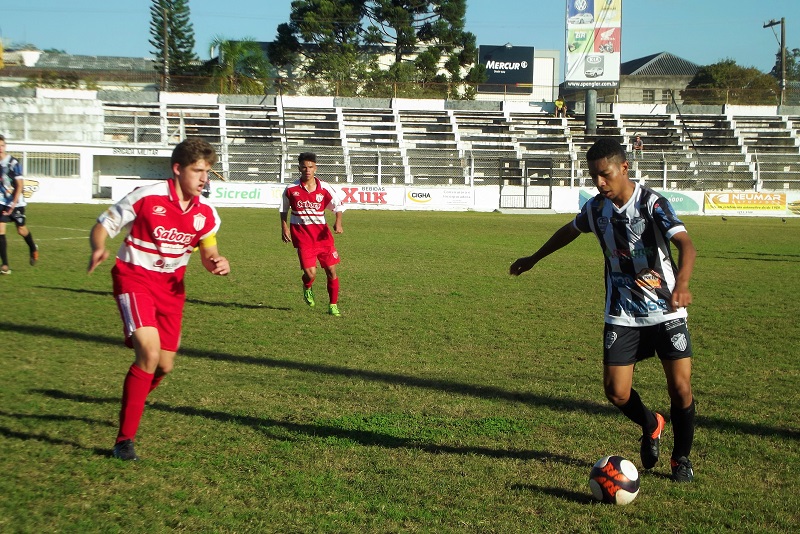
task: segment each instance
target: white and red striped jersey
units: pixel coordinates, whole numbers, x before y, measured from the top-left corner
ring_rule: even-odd
[[[176,191],[174,180],[169,179],[162,182],[137,188],[97,218],[112,238],[124,230],[129,230],[117,254],[117,267],[126,272],[134,272],[153,280],[181,283],[191,254],[200,241],[216,234],[221,222],[215,208],[199,197],[192,198],[187,208],[182,210]]]
[[[622,208],[617,208],[610,199],[598,195],[586,202],[572,224],[583,233],[594,232],[605,256],[606,291],[605,322],[625,326],[642,326],[658,324],[674,319],[688,317],[685,307],[672,312],[669,302],[676,283],[677,269],[671,253],[670,240],[675,234],[686,231],[684,224],[677,216],[668,199],[647,187],[637,183],[629,201]]]
[[[335,212],[344,212],[344,207],[336,191],[327,183],[315,177],[316,186],[313,191],[308,191],[299,180],[287,186],[282,196],[281,213],[286,213],[291,209],[290,224],[290,229],[293,246],[298,248],[334,246],[334,237],[326,222],[324,211],[328,209]]]

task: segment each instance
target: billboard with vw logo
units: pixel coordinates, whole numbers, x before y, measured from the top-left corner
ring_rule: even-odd
[[[567,0],[566,19],[566,65],[565,86],[569,88],[611,88],[619,86],[621,41],[621,26],[622,0]]]
[[[514,46],[507,44],[505,45],[479,45],[479,62],[486,67],[488,78],[486,82],[478,86],[478,91],[486,93],[519,93],[528,94],[532,93],[533,81],[534,47]]]

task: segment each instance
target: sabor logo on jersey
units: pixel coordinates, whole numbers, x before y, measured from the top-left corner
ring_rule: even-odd
[[[204,215],[200,214],[196,214],[193,219],[193,228],[198,231],[202,230],[205,225],[206,221],[206,217]]]
[[[157,205],[159,206],[154,206],[152,214],[161,216],[166,214],[166,208],[163,206]]]
[[[613,345],[617,338],[617,333],[612,331],[610,331],[606,333],[605,340],[605,347],[606,349],[610,349],[612,345]]]
[[[684,351],[688,346],[688,342],[685,334],[682,332],[675,335],[670,338],[672,344],[676,349],[680,351]]]
[[[167,229],[161,226],[159,226],[153,230],[153,236],[160,241],[168,243],[175,243],[185,245],[190,244],[194,234],[189,234],[177,231],[175,228]]]

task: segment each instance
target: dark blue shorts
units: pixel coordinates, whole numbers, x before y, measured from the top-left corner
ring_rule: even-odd
[[[603,361],[605,365],[616,366],[630,365],[658,354],[660,360],[678,360],[692,356],[692,349],[691,340],[685,318],[671,320],[657,325],[638,327],[634,327],[615,325],[606,323],[604,330],[604,344]]]
[[[25,226],[26,217],[25,214],[25,207],[15,207],[11,213],[7,215],[1,213],[8,210],[8,206],[0,205],[0,222],[14,222],[17,227]]]

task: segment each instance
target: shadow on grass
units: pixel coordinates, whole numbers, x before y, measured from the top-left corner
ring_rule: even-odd
[[[257,304],[247,304],[232,302],[218,302],[208,301],[190,298],[186,298],[186,303],[202,305],[214,307],[221,307],[237,309],[264,309],[284,311],[291,311],[290,307],[279,307]],[[92,295],[113,297],[113,293],[110,291],[90,290],[86,289],[46,286],[34,286],[38,289],[45,289]]]
[[[77,442],[69,440],[52,437],[40,434],[26,433],[13,430],[4,426],[0,426],[0,436],[7,438],[16,439],[24,441],[39,441],[50,444],[62,446],[64,445],[72,447],[76,449],[87,450],[98,456],[111,457],[111,452],[110,448],[87,447]]]
[[[513,491],[528,492],[549,494],[559,499],[571,501],[581,504],[595,504],[599,503],[587,494],[566,490],[562,488],[540,486],[532,484],[514,484],[508,487]]]
[[[794,254],[771,254],[765,253],[729,252],[718,252],[714,255],[705,255],[704,258],[731,260],[756,261],[765,262],[792,262],[790,263],[800,262],[800,255]]]
[[[533,406],[544,407],[557,411],[586,412],[584,413],[612,415],[619,413],[614,407],[591,402],[510,391],[495,387],[432,379],[421,378],[413,376],[337,366],[305,363],[283,359],[215,353],[189,348],[180,348],[180,354],[185,357],[207,359],[249,365],[259,365],[267,367],[325,374],[333,376],[354,377],[371,381],[440,391],[487,399],[498,399],[523,403]],[[743,433],[759,436],[800,440],[800,431],[759,424],[733,421],[715,417],[697,416],[695,426],[724,432]],[[115,338],[59,329],[51,327],[3,322],[0,326],[0,331],[36,336],[44,336],[120,346],[122,341]]]
[[[225,412],[186,406],[173,406],[158,402],[148,404],[147,409],[193,417],[200,417],[210,420],[246,426],[264,434],[268,437],[279,441],[292,440],[292,434],[307,436],[316,439],[334,438],[349,441],[364,446],[375,446],[387,448],[400,448],[413,449],[432,454],[478,455],[493,458],[501,458],[555,462],[588,468],[590,464],[574,458],[542,451],[526,450],[507,450],[484,447],[457,446],[428,444],[415,439],[399,437],[371,431],[345,429],[324,425],[292,422],[251,416],[235,415]],[[31,393],[44,395],[52,398],[87,403],[118,403],[120,399],[113,399],[70,393],[59,390],[48,389],[46,390],[32,390]],[[107,456],[107,451],[102,452]]]

